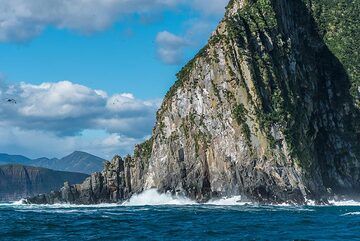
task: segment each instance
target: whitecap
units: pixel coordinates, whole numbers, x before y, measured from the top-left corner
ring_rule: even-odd
[[[360,212],[348,212],[350,213],[346,213],[340,216],[347,216],[360,215]]]
[[[160,193],[155,189],[150,189],[138,194],[134,195],[127,201],[122,204],[125,206],[146,206],[173,205],[193,205],[198,204],[194,201],[190,200],[190,199],[180,195],[172,195],[169,193]]]
[[[329,200],[329,202],[331,205],[338,206],[360,206],[360,202],[359,201],[349,200],[336,201],[334,200]]]
[[[209,205],[224,206],[236,206],[245,205],[254,204],[250,202],[246,202],[242,201],[241,196],[233,196],[231,197],[226,197],[219,199],[212,199],[208,202],[205,204]]]
[[[12,203],[14,205],[22,205],[26,204],[26,199],[21,199]]]
[[[63,203],[64,204],[54,204],[50,205],[46,204],[45,205],[29,204],[26,203],[26,199],[22,199],[18,201],[11,203],[4,203],[0,204],[0,205],[13,206],[17,208],[32,209],[40,209],[44,208],[51,209],[66,209],[89,208],[110,208],[122,206],[150,206],[173,205],[200,205],[196,202],[184,196],[180,195],[172,195],[169,193],[159,193],[157,189],[149,189],[139,194],[133,195],[129,200],[122,203],[123,204],[117,203],[108,204],[108,203],[89,205],[79,205]],[[233,196],[217,199],[212,199],[204,205],[225,206],[231,206],[258,205],[255,203],[242,200],[241,196]],[[337,201],[333,200],[329,200],[329,204],[335,206],[360,206],[360,202],[352,200]],[[299,207],[299,206],[287,203],[272,205],[265,205],[268,206]],[[316,205],[314,201],[310,200],[306,200],[306,206],[328,206],[326,205]]]

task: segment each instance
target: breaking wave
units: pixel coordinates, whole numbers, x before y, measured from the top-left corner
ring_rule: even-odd
[[[123,205],[126,206],[145,206],[150,205],[148,206],[167,205],[196,205],[197,203],[183,196],[175,196],[168,193],[165,193],[161,194],[155,189],[149,189],[139,194],[135,195],[132,196],[129,201],[124,202]]]
[[[167,205],[202,205],[184,196],[180,195],[172,195],[169,193],[160,193],[155,189],[145,190],[143,193],[141,193],[133,196],[130,200],[123,203],[123,205],[128,206],[145,206],[150,205],[148,206]],[[210,201],[204,204],[207,205],[228,206],[231,205],[239,205],[252,204],[249,202],[241,202],[241,196],[233,196],[233,197],[217,199],[210,200]]]
[[[208,205],[225,206],[246,205],[250,205],[254,203],[249,202],[245,202],[241,200],[241,196],[234,196],[232,197],[227,197],[219,199],[213,199],[206,203]]]
[[[346,213],[340,216],[352,216],[356,215],[356,216],[360,215],[360,212],[350,212]]]
[[[0,206],[8,205],[6,206],[20,206],[26,208],[46,207],[51,209],[52,208],[74,208],[78,207],[87,208],[107,208],[120,206],[124,206],[128,207],[133,206],[150,206],[173,205],[194,205],[235,206],[252,205],[256,205],[255,203],[242,201],[241,196],[226,197],[218,199],[213,199],[204,204],[200,204],[182,195],[172,195],[169,193],[160,193],[155,189],[149,189],[139,194],[133,195],[129,200],[122,203],[114,204],[106,204],[84,205],[65,204],[43,205],[26,204],[25,198],[12,203],[0,204]],[[329,200],[329,204],[332,206],[360,206],[360,202],[352,200],[337,201],[333,200]],[[327,205],[316,205],[314,201],[307,200],[307,206],[329,206]],[[277,205],[268,205],[271,206],[295,206],[288,204],[279,204]]]
[[[337,201],[333,200],[329,200],[330,205],[337,206],[360,206],[360,202],[359,201],[349,200]]]

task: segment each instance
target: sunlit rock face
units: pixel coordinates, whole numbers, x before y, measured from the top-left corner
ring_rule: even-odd
[[[107,166],[98,179],[100,188],[90,188],[90,179],[82,185],[88,185],[78,190],[105,190],[106,198],[86,199],[86,203],[103,201],[112,202],[124,200],[133,194],[153,187],[162,192],[185,195],[199,202],[204,202],[217,197],[239,195],[253,201],[269,203],[280,203],[284,202],[303,203],[309,198],[320,202],[336,195],[348,195],[357,196],[359,192],[359,145],[360,136],[359,110],[356,106],[357,100],[357,78],[348,71],[353,64],[344,66],[327,41],[320,24],[324,18],[317,12],[324,4],[322,0],[311,1],[299,0],[288,1],[276,0],[231,0],[224,18],[212,35],[207,45],[177,75],[178,79],[166,96],[157,114],[157,121],[150,140],[136,147],[134,155],[125,159],[122,168]],[[77,197],[69,201],[66,197],[63,201],[78,202]]]

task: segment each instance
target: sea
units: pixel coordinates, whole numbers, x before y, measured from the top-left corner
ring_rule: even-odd
[[[241,202],[241,197],[234,197],[211,201],[205,204],[197,204],[183,197],[176,197],[166,194],[159,194],[154,190],[150,190],[133,197],[130,201],[120,204],[80,205],[61,204],[55,205],[27,205],[21,200],[16,202],[0,204],[0,240],[37,240],[100,240],[104,241],[117,240],[360,240],[360,203],[352,201],[334,202],[330,205],[318,206],[311,204],[305,206],[281,205],[260,205],[253,203]]]

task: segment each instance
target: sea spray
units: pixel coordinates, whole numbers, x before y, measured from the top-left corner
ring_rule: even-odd
[[[134,195],[127,201],[123,203],[123,205],[128,206],[144,206],[151,205],[149,206],[170,205],[193,205],[197,204],[196,202],[189,199],[183,196],[179,195],[172,195],[169,193],[160,193],[155,189],[150,189],[138,194]]]
[[[160,193],[155,189],[150,189],[138,194],[133,196],[130,200],[123,203],[123,205],[128,206],[144,206],[151,205],[149,206],[170,205],[202,205],[182,195],[172,195],[169,193]],[[218,199],[213,199],[208,202],[203,204],[204,205],[229,206],[253,204],[250,202],[243,202],[240,196],[234,196],[232,197],[226,197]]]
[[[226,206],[256,205],[256,203],[251,202],[242,200],[242,196],[235,196],[225,197],[217,199],[212,199],[205,203],[200,204],[188,198],[183,195],[173,195],[170,193],[161,193],[156,189],[151,189],[143,191],[142,193],[133,195],[130,199],[122,203],[106,203],[90,205],[80,205],[65,203],[59,204],[47,205],[27,204],[26,199],[22,199],[11,203],[4,203],[0,204],[0,205],[13,206],[22,206],[25,208],[37,208],[44,207],[56,209],[57,208],[106,208],[120,206],[150,206],[173,205],[203,205]],[[360,202],[353,200],[343,200],[339,201],[331,200],[328,201],[329,205],[319,205],[315,204],[315,201],[307,200],[306,203],[308,204],[301,206],[350,206],[360,206]],[[262,205],[265,206],[298,206],[293,204],[283,203],[284,204],[268,205]]]
[[[206,204],[210,205],[223,206],[228,206],[245,205],[249,205],[254,204],[250,202],[246,202],[242,201],[241,196],[234,196],[232,197],[226,197],[218,199],[213,199],[206,203]]]

